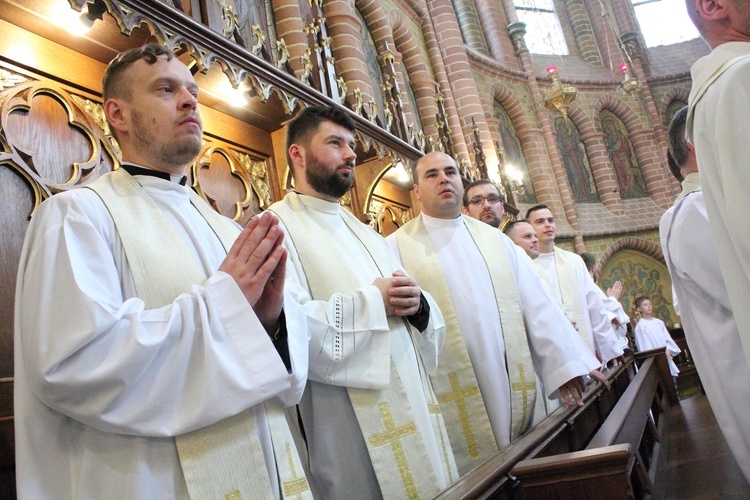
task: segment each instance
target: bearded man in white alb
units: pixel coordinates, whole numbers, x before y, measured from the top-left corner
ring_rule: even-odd
[[[601,300],[598,288],[588,271],[585,264],[579,255],[565,250],[555,245],[556,222],[549,208],[545,205],[540,204],[527,209],[526,217],[534,228],[539,240],[539,255],[534,261],[541,277],[546,281],[555,297],[563,306],[567,318],[576,325],[576,329],[583,340],[604,364],[623,355],[623,351],[612,327],[608,313]]]
[[[326,107],[307,107],[287,126],[287,157],[294,176],[295,190],[270,207],[280,218],[286,233],[284,244],[289,253],[287,286],[297,297],[306,312],[311,333],[309,381],[299,407],[301,430],[306,440],[312,482],[321,499],[432,497],[458,477],[438,405],[426,374],[437,362],[437,355],[444,338],[444,323],[438,308],[398,266],[383,239],[338,202],[354,183],[355,154],[354,122],[344,111]]]
[[[455,160],[443,153],[433,152],[420,159],[413,168],[415,194],[422,204],[422,213],[386,239],[399,256],[404,267],[439,304],[447,325],[446,343],[437,369],[431,377],[446,423],[459,471],[463,474],[512,442],[528,429],[534,412],[536,392],[535,369],[549,393],[560,394],[568,404],[581,403],[582,384],[579,378],[593,371],[595,377],[606,382],[601,374],[595,371],[599,364],[572,329],[570,324],[545,292],[530,259],[499,230],[461,214],[463,187]],[[568,328],[568,336],[559,335],[560,330]]]

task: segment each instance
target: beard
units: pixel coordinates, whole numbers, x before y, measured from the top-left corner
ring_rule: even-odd
[[[501,219],[499,218],[493,213],[492,215],[488,215],[482,216],[482,221],[495,228],[499,228],[501,224]]]
[[[142,151],[147,151],[149,155],[156,159],[162,163],[177,166],[184,166],[188,165],[194,161],[200,151],[202,145],[200,136],[191,136],[185,137],[180,140],[175,140],[159,145],[153,140],[160,132],[146,125],[141,114],[134,110],[132,115],[134,136]]]
[[[352,187],[354,180],[353,174],[346,176],[339,173],[337,168],[334,172],[329,172],[328,170],[318,158],[309,153],[309,163],[305,171],[307,183],[318,193],[338,199],[342,197]],[[348,162],[341,165],[347,165],[354,169],[354,162]]]

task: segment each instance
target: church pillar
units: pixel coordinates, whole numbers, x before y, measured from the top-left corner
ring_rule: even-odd
[[[614,214],[619,215],[624,215],[622,203],[622,195],[619,191],[619,185],[611,164],[608,152],[604,143],[602,132],[596,130],[592,123],[587,121],[586,126],[579,128],[583,140],[586,147],[589,160],[599,195],[601,203]]]
[[[272,5],[276,27],[277,34],[279,38],[283,38],[289,52],[289,62],[299,78],[303,71],[301,59],[309,45],[307,36],[303,31],[305,23],[301,18],[301,12],[297,0],[272,0]]]
[[[644,65],[645,56],[639,41],[641,37],[635,33],[627,33],[621,37],[632,65],[632,69],[640,83],[639,92],[642,98],[649,124],[653,130],[653,134],[658,144],[666,145],[668,142],[663,124],[646,76]],[[665,208],[670,207],[676,195],[681,191],[674,183],[670,182],[671,174],[668,168],[668,164],[665,149],[656,146],[658,162],[643,166],[645,180],[651,197],[658,206]]]
[[[393,35],[396,48],[402,56],[401,61],[411,80],[411,85],[418,107],[414,112],[419,114],[424,131],[426,137],[437,137],[436,118],[438,110],[435,100],[435,82],[428,71],[421,51],[416,41],[400,16],[396,16],[394,20],[392,16],[393,26]]]
[[[534,71],[533,63],[524,39],[525,29],[525,24],[518,22],[508,26],[508,32],[513,41],[516,48],[516,54],[520,61],[522,68],[528,75],[527,80],[531,97],[542,131],[542,137],[548,153],[558,192],[560,202],[543,189],[537,191],[538,201],[552,207],[555,214],[564,213],[568,223],[576,234],[580,234],[580,226],[576,206],[561,157],[557,147],[556,138],[548,111],[545,107],[542,92],[539,87]],[[508,17],[517,19],[512,0],[503,0],[506,7],[512,9],[513,14]]]
[[[335,64],[337,74],[341,76],[347,84],[349,95],[353,92],[355,88],[359,88],[363,95],[364,101],[367,102],[370,97],[375,99],[375,93],[382,90],[373,88],[365,61],[365,57],[362,42],[362,26],[359,17],[353,12],[354,6],[344,0],[323,1],[323,9],[327,22]]]
[[[489,50],[487,45],[478,13],[473,0],[453,0],[452,2],[458,22],[458,26],[463,38],[464,43],[471,49],[484,54],[489,54]]]
[[[476,6],[483,31],[489,50],[490,55],[499,62],[503,63],[514,64],[516,61],[511,61],[512,57],[509,57],[512,52],[512,45],[507,37],[503,36],[502,26],[507,25],[507,21],[504,17],[496,2],[489,0],[476,0]]]
[[[590,64],[597,66],[602,65],[602,59],[598,48],[589,17],[582,0],[565,0],[565,6],[571,25],[580,56],[585,61]]]
[[[444,105],[448,121],[451,131],[451,137],[454,149],[458,157],[456,161],[460,159],[468,159],[468,150],[451,88],[446,69],[442,56],[431,14],[428,10],[424,10],[419,13],[422,30],[430,59],[430,63],[440,91],[444,97]]]
[[[440,32],[440,53],[446,69],[450,72],[451,78],[447,82],[452,92],[462,125],[466,130],[465,134],[460,130],[464,138],[472,135],[472,118],[479,128],[480,138],[485,154],[496,155],[484,117],[484,108],[479,97],[480,93],[475,83],[467,55],[450,0],[427,0],[427,9],[433,18],[435,32]],[[452,129],[452,134],[456,136],[456,131]]]

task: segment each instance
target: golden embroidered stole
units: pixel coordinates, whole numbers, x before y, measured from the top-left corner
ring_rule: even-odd
[[[396,234],[402,263],[409,274],[438,302],[446,323],[446,341],[441,354],[437,373],[431,377],[446,423],[459,470],[462,475],[498,451],[496,442],[471,362],[447,283],[437,253],[420,216],[408,222]],[[514,275],[509,258],[494,228],[468,217],[461,218],[483,257],[491,278],[501,323],[506,353],[506,364],[510,382],[511,440],[518,438],[531,424],[536,396],[535,376]]]
[[[180,294],[189,292],[194,284],[203,284],[207,277],[176,230],[138,182],[122,168],[101,177],[88,186],[99,195],[112,216],[132,272],[138,297],[143,300],[147,309],[158,308],[171,303]],[[256,498],[272,498],[273,494],[252,408],[212,425],[174,438],[190,499],[207,499],[225,498],[234,500]],[[291,435],[281,403],[275,398],[264,403],[279,477],[282,498],[313,498]],[[230,221],[217,213],[193,191],[189,190],[190,200],[218,237],[225,249],[229,249],[239,233],[238,228]]]
[[[561,299],[565,316],[570,321],[574,322],[579,335],[592,352],[597,353],[592,333],[588,327],[580,294],[578,277],[576,271],[576,263],[572,260],[581,258],[577,255],[554,246],[554,259]],[[553,285],[547,272],[535,258],[541,276],[552,289]]]
[[[403,383],[392,360],[390,364],[390,379],[387,390],[373,390],[347,387],[347,391],[361,429],[383,497],[397,499],[430,497],[438,492],[437,483],[425,446],[415,422]],[[282,220],[286,228],[286,236],[296,249],[313,299],[327,301],[333,294],[350,292],[362,287],[353,274],[346,257],[328,236],[320,233],[320,227],[313,218],[309,208],[304,205],[298,193],[288,193],[283,200],[270,207]],[[390,277],[392,267],[387,248],[380,236],[342,207],[338,213],[348,228],[367,250],[382,277]],[[415,348],[420,371],[425,372],[420,357]]]

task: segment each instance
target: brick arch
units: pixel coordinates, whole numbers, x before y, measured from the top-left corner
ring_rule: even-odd
[[[601,133],[597,130],[596,121],[591,119],[585,111],[579,105],[572,105],[568,110],[568,117],[576,126],[580,132],[583,140],[601,203],[612,212],[618,215],[623,213],[619,189],[614,171],[610,165],[605,145]]]
[[[659,108],[659,113],[662,119],[663,124],[666,128],[669,123],[667,114],[668,108],[674,100],[680,100],[687,103],[689,100],[689,90],[681,87],[675,87],[668,91],[661,101]]]
[[[525,111],[521,102],[513,92],[504,83],[494,82],[490,88],[489,94],[490,98],[487,109],[493,111],[495,100],[502,106],[508,114],[516,130],[526,162],[534,191],[537,195],[546,191],[548,195],[559,199],[559,194],[554,181],[550,174],[550,166],[545,143],[538,129],[534,127]],[[499,130],[491,130],[492,135],[500,138]],[[495,123],[494,115],[488,118],[488,123]]]
[[[597,118],[595,121],[598,137],[604,145],[599,117],[602,109],[607,109],[619,117],[625,125],[634,148],[636,157],[644,178],[649,195],[655,203],[661,204],[665,196],[669,198],[669,193],[664,193],[664,181],[669,182],[669,178],[665,176],[665,167],[662,162],[659,152],[661,146],[657,143],[651,130],[645,128],[637,113],[621,100],[612,95],[605,95],[597,103],[594,109]],[[604,153],[608,155],[605,146]]]
[[[595,266],[597,272],[600,273],[608,262],[614,255],[623,250],[630,249],[649,256],[655,259],[666,266],[661,246],[653,242],[639,238],[630,236],[626,236],[617,240],[604,251],[599,258]]]
[[[411,118],[408,113],[419,114],[424,129],[425,135],[437,139],[437,122],[436,117],[438,110],[435,100],[435,88],[437,83],[430,74],[428,65],[424,58],[419,46],[412,35],[401,14],[398,10],[394,9],[390,13],[389,18],[393,40],[396,49],[401,55],[401,62],[409,75],[412,83],[412,87],[419,109],[411,110],[411,104],[408,100],[404,100],[407,110],[407,119]],[[397,76],[401,85],[405,85],[399,72]]]

